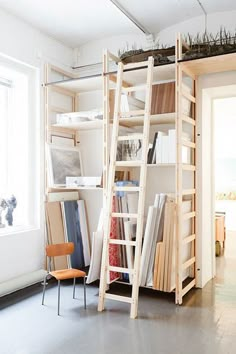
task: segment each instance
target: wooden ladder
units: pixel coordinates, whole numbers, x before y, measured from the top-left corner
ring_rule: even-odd
[[[176,252],[176,304],[182,304],[183,296],[192,288],[196,285],[196,220],[197,216],[196,211],[196,85],[197,83],[196,78],[182,63],[178,63],[176,67],[177,72],[176,75],[177,86],[176,84],[177,122],[177,184],[176,188],[177,192],[177,220],[176,239],[177,243]],[[189,164],[183,163],[182,156],[182,150],[183,146],[187,147],[190,151],[190,158],[191,160]],[[184,187],[184,178],[186,173],[192,173],[192,186],[188,189]],[[187,220],[191,220],[191,231],[189,235],[183,235],[183,225]],[[184,140],[184,126],[187,126],[191,128],[192,141]],[[183,213],[183,203],[186,198],[191,201],[191,211]],[[183,250],[188,244],[189,246],[191,254],[189,259],[183,261]],[[191,106],[190,113],[186,114],[183,110],[183,99],[187,100]],[[190,93],[183,81],[183,76],[192,81],[192,92]],[[188,268],[190,281],[186,283],[183,282],[183,274]]]
[[[100,283],[98,311],[103,311],[105,299],[115,300],[131,304],[130,318],[137,318],[139,285],[139,276],[141,253],[144,218],[144,209],[146,188],[147,160],[149,141],[152,88],[154,59],[150,56],[148,61],[144,62],[127,64],[119,63],[118,68],[116,90],[115,100],[114,117],[111,144],[110,161],[108,177],[108,189],[104,220],[104,236]],[[142,67],[147,67],[147,78],[145,92],[145,109],[141,110],[126,112],[121,112],[120,108],[121,104],[121,100],[123,77],[124,70],[137,70]],[[135,241],[111,239],[110,236],[111,222],[112,218],[128,218],[137,219],[136,237]],[[121,213],[112,212],[112,202],[115,191],[135,191],[139,193],[138,202],[137,213],[133,214]],[[109,265],[109,244],[114,244],[128,246],[132,246],[135,248],[133,269],[113,266]],[[114,271],[120,273],[127,273],[133,276],[132,287],[132,292],[131,297],[108,293],[106,292],[108,284],[108,271]],[[116,161],[118,141],[130,140],[132,139],[140,139],[142,142],[142,152],[141,159],[136,161]],[[140,171],[139,186],[116,186],[114,182],[115,174],[117,166],[128,167],[139,167]],[[143,132],[140,134],[135,134],[124,136],[119,136],[119,132],[120,124],[119,119],[126,117],[131,117],[136,116],[143,117]],[[134,86],[131,91],[136,91]]]

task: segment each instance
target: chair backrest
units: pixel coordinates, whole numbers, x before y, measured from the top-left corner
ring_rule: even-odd
[[[66,242],[68,243],[64,243],[48,245],[46,247],[46,255],[49,257],[54,257],[58,256],[69,255],[73,253],[74,251],[74,243],[72,242]]]

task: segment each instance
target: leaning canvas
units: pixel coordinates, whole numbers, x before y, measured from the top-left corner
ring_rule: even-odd
[[[49,182],[49,187],[53,187],[66,186],[66,176],[74,177],[83,176],[82,169],[82,165],[80,152],[79,148],[75,147],[64,146],[60,146],[52,144],[47,144],[47,157],[49,177],[48,184]]]

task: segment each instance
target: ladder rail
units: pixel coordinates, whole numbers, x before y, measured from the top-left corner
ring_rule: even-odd
[[[108,192],[105,210],[104,233],[101,268],[99,295],[98,311],[102,311],[104,309],[104,305],[105,293],[107,281],[107,276],[109,257],[108,251],[109,245],[109,238],[110,234],[111,222],[110,212],[112,209],[112,200],[113,196],[112,191],[112,187],[114,183],[115,168],[114,168],[116,157],[117,143],[119,120],[119,112],[121,97],[121,92],[123,73],[123,63],[119,62],[118,67],[115,102],[114,113],[113,127],[112,134],[111,143],[110,166],[108,176],[108,186],[107,184]]]
[[[193,87],[193,93],[186,95],[183,85],[183,73],[187,74],[179,63],[176,68],[177,91],[176,89],[177,114],[177,160],[176,187],[177,213],[177,220],[176,239],[177,243],[176,252],[176,304],[182,305],[183,297],[196,283],[196,219],[197,215],[196,210],[196,152],[197,148],[196,141],[196,115],[195,111],[196,107],[196,76],[191,76]],[[183,123],[189,123],[191,128],[192,142],[184,141],[182,136],[184,129]],[[188,171],[192,173],[192,187],[188,189],[184,186],[183,172]],[[182,146],[186,146],[190,152],[190,163],[184,164],[182,160]],[[183,214],[183,201],[184,196],[189,196],[191,203],[191,210]],[[189,100],[190,104],[190,116],[183,114],[182,103],[183,98]],[[183,282],[183,271],[189,268],[189,277],[194,279],[188,285],[184,287]],[[183,223],[187,221],[190,223],[191,234],[187,237],[183,238]],[[190,260],[183,262],[183,249],[187,244],[190,249]]]
[[[133,318],[137,317],[138,304],[139,282],[139,276],[141,256],[142,237],[144,221],[144,206],[146,189],[146,185],[147,167],[146,167],[149,139],[144,139],[142,147],[142,161],[146,163],[141,166],[140,181],[140,186],[142,186],[142,190],[140,192],[138,204],[138,215],[139,215],[137,223],[136,239],[137,245],[135,249],[134,267],[134,271],[132,291],[132,300],[131,308],[130,317]],[[149,137],[150,124],[151,108],[152,89],[153,71],[154,61],[153,57],[149,57],[148,62],[147,85],[146,99],[145,106],[145,114],[143,132],[143,136]]]
[[[114,180],[116,167],[124,164],[133,166],[132,162],[126,161],[116,162],[116,155],[118,142],[127,138],[119,137],[119,120],[122,114],[120,110],[121,103],[122,83],[123,74],[125,67],[122,63],[118,63],[118,71],[116,89],[114,114],[109,168],[107,187],[108,190],[106,204],[104,222],[104,234],[102,259],[99,294],[98,312],[104,310],[104,303],[105,299],[118,299],[122,302],[123,297],[118,297],[106,293],[108,273],[111,270],[123,272],[128,272],[133,275],[132,288],[132,295],[129,301],[131,305],[130,312],[130,318],[137,318],[139,285],[139,271],[141,259],[141,251],[144,222],[144,214],[146,186],[147,166],[147,155],[149,143],[149,136],[151,116],[151,108],[152,86],[154,61],[153,57],[149,57],[147,64],[146,62],[147,70],[146,88],[145,109],[141,112],[143,115],[143,132],[142,136],[146,138],[143,139],[141,160],[135,162],[140,169],[139,187],[135,187],[139,194],[137,210],[137,214],[130,214],[129,217],[133,216],[137,217],[136,240],[128,242],[135,248],[134,259],[134,264],[132,269],[123,268],[109,265],[109,244],[121,244],[125,242],[117,240],[117,242],[110,240],[110,232],[112,217],[127,217],[128,213],[117,213],[112,210],[114,191],[121,188],[114,186]],[[122,189],[125,191],[124,186]]]

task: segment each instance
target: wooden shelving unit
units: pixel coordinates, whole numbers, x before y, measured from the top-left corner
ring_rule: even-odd
[[[153,85],[171,82],[175,81],[175,111],[171,113],[154,114],[150,116],[150,126],[170,126],[176,129],[176,163],[145,164],[147,168],[156,171],[153,169],[168,169],[168,173],[175,179],[175,190],[171,194],[175,201],[177,212],[175,256],[176,262],[175,272],[176,276],[175,297],[176,304],[181,304],[183,296],[193,287],[196,285],[195,271],[196,257],[196,248],[195,244],[196,238],[196,175],[196,156],[195,152],[196,148],[195,130],[196,122],[195,106],[196,98],[196,77],[192,74],[190,69],[184,70],[179,62],[181,56],[183,43],[177,40],[176,51],[176,63],[159,66],[153,68]],[[147,67],[130,71],[135,64],[125,65],[125,67],[122,79],[125,80],[126,86],[121,90],[125,93],[131,94],[136,91],[146,91],[144,80],[147,74]],[[125,127],[131,128],[140,127],[143,123],[143,117],[135,112],[127,112],[126,117],[119,118],[119,123]],[[137,169],[141,166],[139,161],[118,161],[116,164],[117,168],[129,169],[131,172]],[[188,164],[182,162],[182,146],[187,148],[191,156],[191,160]],[[182,227],[185,221],[191,221],[191,232],[183,238]],[[186,197],[191,203],[191,210],[187,213],[183,214],[182,207]],[[182,108],[182,100],[188,100],[191,112],[187,115]],[[191,178],[192,182],[191,186],[184,186],[184,174],[192,174]],[[183,135],[186,127],[190,126],[191,136],[191,141],[186,141]],[[188,245],[191,255],[188,259],[183,260],[183,248]],[[188,268],[189,278],[183,282],[184,273]],[[189,91],[186,82],[186,77],[191,83],[191,94]],[[110,95],[105,91],[105,98]],[[110,118],[106,121],[110,123]]]
[[[197,149],[196,132],[197,120],[196,122],[197,82],[198,76],[210,73],[224,72],[236,69],[235,53],[184,61],[182,55],[182,48],[186,45],[178,35],[176,45],[176,63],[153,67],[153,85],[175,81],[175,112],[150,115],[150,126],[173,126],[177,131],[176,147],[177,157],[176,163],[146,164],[147,169],[158,174],[166,170],[175,180],[175,186],[174,197],[177,208],[176,239],[176,278],[175,299],[177,304],[181,304],[186,293],[196,285],[196,245],[198,237],[196,228],[197,220],[196,206],[198,194],[196,187],[196,173]],[[113,94],[116,87],[116,72],[109,69],[112,62],[118,63],[120,60],[106,50],[103,54],[103,73],[79,78],[72,73],[67,73],[56,68],[48,66],[46,72],[45,96],[46,102],[46,118],[45,141],[50,142],[53,135],[69,137],[74,140],[74,145],[78,145],[79,137],[78,131],[97,129],[102,129],[103,133],[103,189],[99,187],[79,187],[78,190],[103,190],[103,206],[106,202],[108,190],[108,172],[110,145],[109,147],[110,126],[113,121],[113,111],[109,108],[113,107]],[[50,116],[60,113],[66,113],[68,109],[49,101],[51,94],[62,95],[71,101],[71,111],[78,111],[77,98],[79,93],[101,90],[103,86],[103,120],[66,124],[50,123]],[[135,91],[146,92],[145,80],[147,73],[147,65],[137,71],[132,70],[133,64],[130,64],[124,72],[122,92],[131,95]],[[144,119],[133,112],[124,117],[120,118],[120,124],[126,128],[140,128]],[[138,161],[130,163],[120,161],[117,165],[120,169],[134,171],[141,167]],[[190,150],[191,160],[188,164],[182,162],[182,146]],[[184,244],[191,248],[191,257],[183,262],[182,256]],[[186,220],[191,221],[191,234],[183,236],[183,224]],[[191,210],[183,214],[183,203],[186,199],[191,202]],[[191,107],[191,113],[187,114],[183,109],[183,100],[187,100]],[[183,282],[183,272],[189,268],[190,282]],[[182,133],[186,130],[191,133],[191,141],[184,140]],[[57,79],[50,83],[50,74],[51,70],[57,71]],[[191,186],[184,186],[185,175],[191,176]],[[186,83],[191,82],[192,92],[188,91]]]

